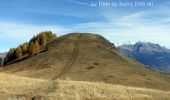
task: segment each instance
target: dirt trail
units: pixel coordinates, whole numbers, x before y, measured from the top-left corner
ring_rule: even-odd
[[[79,47],[80,39],[82,35],[83,34],[80,34],[74,44],[75,44],[75,46],[72,54],[71,57],[66,64],[60,73],[56,76],[51,79],[54,80],[59,77],[66,73],[73,65],[78,55],[79,51]]]

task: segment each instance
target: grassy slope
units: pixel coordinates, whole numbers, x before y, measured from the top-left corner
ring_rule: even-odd
[[[48,93],[53,91],[53,89],[54,91],[56,84],[57,86],[56,81],[49,81],[41,79],[35,79],[23,77],[15,76],[16,75],[11,75],[0,73],[0,94],[1,100],[15,100],[17,98],[31,98],[35,96],[42,96],[48,94]]]
[[[166,90],[170,90],[170,76],[150,69],[138,63],[120,55],[116,50],[111,48],[107,40],[106,40],[100,36],[92,34],[71,34],[62,36],[53,41],[48,44],[48,51],[42,53],[18,63],[13,64],[6,66],[0,71],[7,73],[13,73],[18,75],[51,80],[59,79],[66,80],[64,79],[83,81],[103,82],[130,86],[143,87],[150,88]]]
[[[123,100],[127,99],[126,100],[163,100],[170,99],[170,92],[168,92],[156,90],[148,89],[144,88],[126,87],[128,86],[117,85],[102,83],[91,82],[75,81],[59,81],[59,86],[56,92],[49,94],[52,96],[54,96],[53,99],[55,98],[60,99],[64,98],[69,100],[71,99],[76,100],[74,99],[80,100],[84,100],[82,99],[89,100],[87,99],[94,100],[112,100],[114,99],[119,100],[123,99]]]
[[[166,100],[170,99],[170,92],[168,92],[156,90],[141,88],[129,87],[120,85],[108,84],[100,82],[101,83],[93,82],[73,81],[66,80],[64,81],[60,80],[56,81],[53,81],[41,79],[36,79],[23,77],[12,75],[2,74],[1,72],[0,77],[0,96],[1,100],[19,100],[19,98],[23,100],[30,100],[34,97],[35,97],[39,100],[39,99],[48,100],[89,100],[87,99],[94,100],[101,100],[105,99],[110,100],[116,99],[122,100],[126,99],[127,100],[144,100],[142,99],[149,100]]]

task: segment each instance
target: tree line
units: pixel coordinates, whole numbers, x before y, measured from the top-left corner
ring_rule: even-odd
[[[21,45],[20,45],[16,48],[11,48],[8,52],[4,60],[4,65],[6,65],[6,64],[18,59],[23,57],[25,55],[29,56],[31,55],[35,55],[39,53],[40,51],[48,49],[47,48],[47,42],[54,39],[55,37],[56,39],[56,34],[51,32],[52,31],[45,31],[33,36],[30,40],[29,42],[26,42]]]

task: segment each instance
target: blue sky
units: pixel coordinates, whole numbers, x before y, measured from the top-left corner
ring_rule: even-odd
[[[121,1],[119,0],[0,0],[0,52],[8,51],[9,48],[16,47],[17,45],[29,40],[33,35],[38,33],[42,31],[50,30],[54,32],[58,35],[62,35],[71,32],[87,32],[96,33],[101,35],[105,37],[115,44],[119,45],[128,41],[136,42],[139,41],[146,41],[160,44],[170,49],[170,0],[136,0],[138,2],[153,3],[153,6],[144,6],[140,7],[128,6],[121,6],[117,7],[109,6],[99,6],[99,2],[106,3],[118,3]],[[135,0],[122,0],[121,2],[134,4]],[[92,3],[97,4],[96,8],[91,6]]]

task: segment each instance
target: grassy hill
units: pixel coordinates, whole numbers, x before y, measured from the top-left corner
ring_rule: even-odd
[[[55,80],[59,79],[62,80],[81,81],[98,82],[102,82],[122,85],[127,86],[141,87],[157,89],[166,90],[170,90],[170,75],[159,72],[148,68],[143,65],[129,59],[119,54],[113,45],[107,40],[101,36],[95,34],[79,33],[74,33],[62,36],[48,43],[48,50],[44,52],[37,54],[37,55],[16,63],[5,66],[1,68],[1,72],[23,76],[40,79]]]
[[[0,76],[0,96],[1,100],[64,100],[107,100],[105,99],[110,100],[116,99],[121,100],[166,100],[170,99],[170,92],[168,92],[157,90],[143,88],[131,87],[124,86],[120,85],[108,84],[101,82],[88,82],[80,81],[60,80],[51,80],[37,79],[22,77],[14,75],[10,75],[1,73]]]

